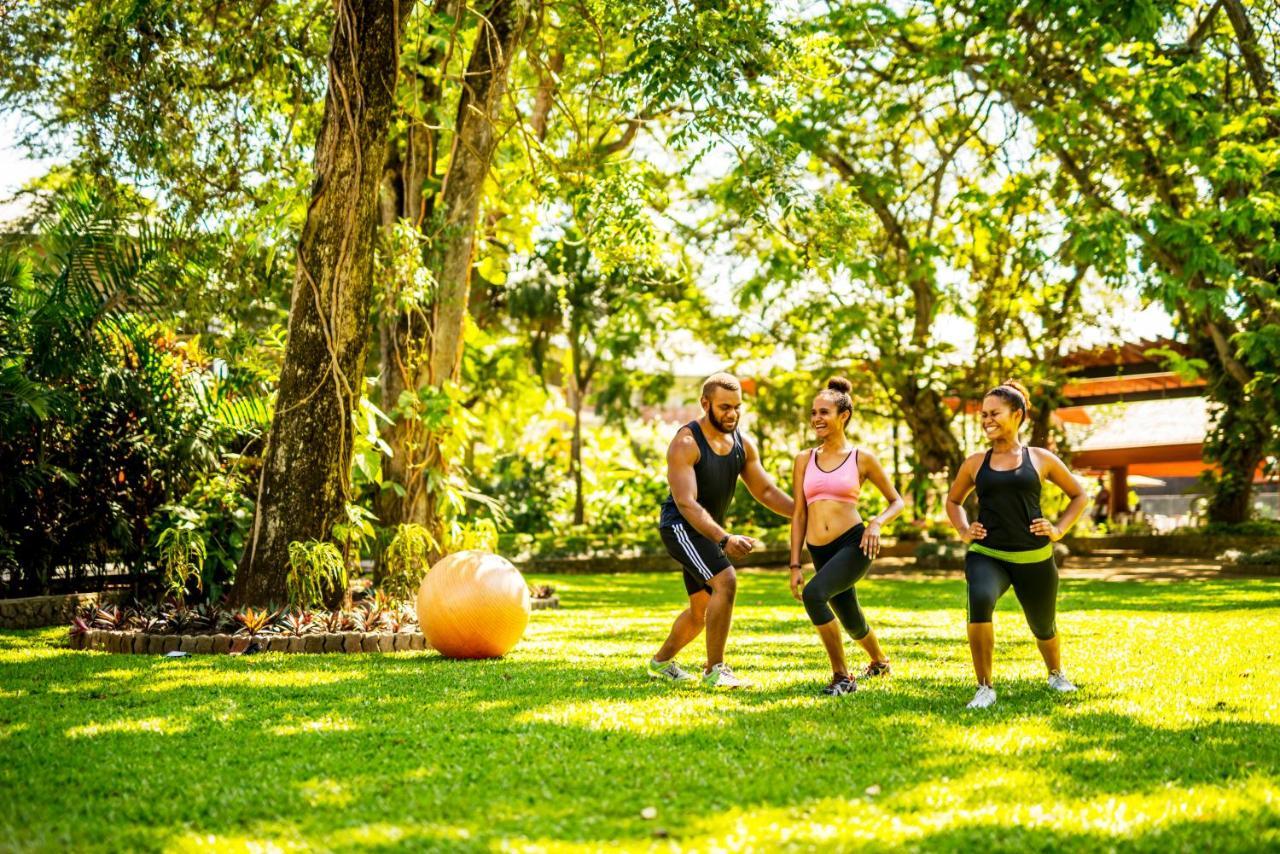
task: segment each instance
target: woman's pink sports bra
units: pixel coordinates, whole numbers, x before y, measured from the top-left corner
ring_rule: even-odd
[[[804,492],[807,505],[819,500],[828,500],[856,504],[860,494],[860,483],[857,461],[857,448],[849,453],[841,464],[831,471],[822,470],[818,465],[818,448],[812,451],[806,468],[804,480]]]

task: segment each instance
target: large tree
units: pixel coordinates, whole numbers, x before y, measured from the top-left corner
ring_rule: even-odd
[[[827,364],[855,361],[869,368],[896,414],[912,432],[913,491],[921,511],[933,475],[956,472],[965,455],[951,424],[955,413],[945,399],[965,372],[952,344],[938,336],[938,320],[957,311],[956,294],[944,277],[945,269],[958,267],[956,223],[971,210],[995,170],[992,153],[999,143],[998,119],[991,94],[958,76],[913,74],[893,43],[884,39],[875,16],[841,5],[798,26],[813,59],[789,75],[812,78],[812,85],[789,84],[798,100],[771,104],[772,151],[788,151],[818,180],[817,229],[831,232],[797,257],[787,244],[766,247],[770,265],[795,263],[818,274],[812,297],[802,302],[800,311],[813,313],[838,304],[840,309],[825,315],[815,342]],[[866,216],[860,233],[830,214],[851,204],[859,206]],[[758,81],[763,89],[777,89],[779,80],[771,76]]]
[[[1167,306],[1205,368],[1215,418],[1205,457],[1221,467],[1208,510],[1213,521],[1236,522],[1249,518],[1253,475],[1265,456],[1280,449],[1280,217],[1273,199],[1280,190],[1280,118],[1276,109],[1280,16],[1275,4],[1228,0],[1058,5],[1005,1],[969,8],[920,3],[901,19],[896,40],[925,63],[965,75],[995,92],[1035,126],[1039,148],[1055,157],[1094,221],[1127,231],[1138,253],[1147,293]]]
[[[448,51],[438,47],[423,53],[420,88],[415,90],[402,152],[394,152],[387,174],[391,205],[423,238],[418,266],[429,286],[414,288],[412,278],[401,279],[389,294],[382,322],[382,395],[396,417],[386,436],[393,453],[385,466],[390,487],[378,503],[382,523],[390,525],[406,521],[428,526],[443,549],[442,526],[438,506],[448,485],[450,461],[443,452],[445,423],[431,415],[450,408],[450,389],[459,379],[479,216],[499,131],[499,119],[510,72],[533,6],[525,0],[494,0],[475,13],[473,43],[459,85],[447,157],[439,157],[440,140],[435,119],[449,95],[440,64]],[[462,5],[438,1],[435,15],[445,26],[465,15]],[[439,45],[452,37],[442,32],[428,43]]]
[[[558,366],[545,358],[551,339],[563,339],[567,352],[560,372],[573,419],[569,466],[575,489],[573,524],[586,523],[583,475],[583,408],[592,399],[597,411],[621,420],[631,415],[636,397],[659,402],[671,381],[669,375],[650,375],[636,369],[636,359],[652,352],[660,344],[662,334],[676,327],[681,308],[691,303],[692,292],[681,271],[661,265],[623,264],[604,268],[582,233],[571,228],[561,238],[541,245],[532,274],[511,287],[508,303],[511,314],[528,329],[536,369],[545,377]]]
[[[375,229],[380,184],[394,102],[401,34],[413,3],[396,0],[338,0],[329,56],[329,85],[316,151],[316,179],[298,249],[286,354],[258,492],[254,525],[231,598],[241,603],[277,600],[285,588],[290,542],[330,538],[333,526],[345,518],[353,445],[352,416],[361,395],[368,338]]]

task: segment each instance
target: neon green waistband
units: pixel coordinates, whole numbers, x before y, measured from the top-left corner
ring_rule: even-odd
[[[1006,551],[987,547],[977,542],[969,544],[969,550],[981,554],[1012,563],[1022,564],[1038,563],[1053,558],[1053,547],[1051,542],[1038,549],[1026,551]]]

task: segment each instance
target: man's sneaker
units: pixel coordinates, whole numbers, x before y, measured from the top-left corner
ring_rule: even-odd
[[[646,667],[647,675],[652,679],[659,679],[677,683],[683,683],[696,681],[697,677],[681,667],[673,660],[665,662],[660,662],[655,659],[651,659]]]
[[[857,685],[855,681],[846,674],[838,673],[833,675],[832,679],[829,684],[822,689],[822,693],[831,696],[840,696],[852,693],[857,690]]]
[[[995,703],[997,698],[996,691],[990,686],[984,685],[980,685],[973,699],[967,704],[967,708],[974,709],[988,708]]]
[[[1066,693],[1074,692],[1078,690],[1076,686],[1067,678],[1061,670],[1051,672],[1048,678],[1048,684],[1050,688],[1056,691]]]
[[[723,689],[734,689],[748,686],[752,683],[747,680],[736,676],[726,663],[718,663],[703,674],[702,682],[705,687]]]
[[[886,676],[890,674],[891,670],[890,662],[886,660],[884,661],[874,661],[869,663],[860,674],[858,678],[867,679],[879,676]]]

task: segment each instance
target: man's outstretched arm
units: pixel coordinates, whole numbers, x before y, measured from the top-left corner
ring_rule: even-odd
[[[763,467],[759,455],[753,442],[745,435],[741,435],[746,455],[746,463],[741,476],[749,491],[756,500],[777,514],[788,518],[792,517],[795,505],[793,498],[777,486],[772,478]]]

